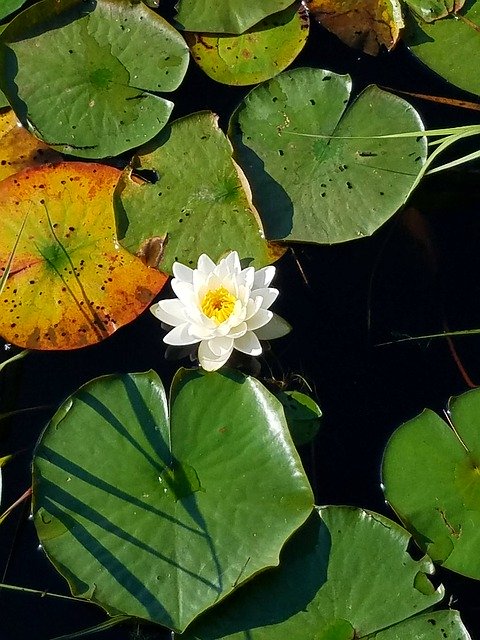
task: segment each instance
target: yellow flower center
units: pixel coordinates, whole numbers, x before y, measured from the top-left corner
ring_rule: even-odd
[[[207,317],[216,319],[217,323],[221,323],[228,319],[234,309],[236,297],[227,291],[223,286],[217,289],[208,291],[201,302],[201,310]]]

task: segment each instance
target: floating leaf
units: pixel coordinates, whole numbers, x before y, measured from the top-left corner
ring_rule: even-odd
[[[0,112],[0,181],[9,176],[27,167],[37,166],[41,164],[59,162],[61,158],[60,154],[52,149],[29,133],[26,129],[22,127],[13,110]]]
[[[378,135],[421,130],[423,126],[418,114],[407,102],[374,86],[368,87],[345,112],[351,88],[350,78],[322,70],[301,68],[283,73],[251,91],[232,117],[229,130],[238,160],[251,184],[255,203],[262,218],[267,238],[322,243],[337,243],[370,235],[396,212],[405,202],[425,160],[426,148],[424,139],[405,138],[375,139]]]
[[[0,109],[2,109],[9,106],[9,103],[4,93],[0,90]],[[5,28],[6,25],[0,25],[0,34],[2,33]]]
[[[313,440],[319,430],[321,422],[322,412],[317,403],[309,396],[298,391],[280,391],[275,394],[282,404],[284,408],[285,414],[292,438],[296,446],[305,444]]]
[[[465,0],[403,0],[415,14],[424,21],[431,22],[445,17],[452,13],[456,13],[462,8],[465,3]]]
[[[98,342],[138,316],[161,289],[167,277],[156,270],[149,269],[138,259],[119,247],[115,237],[112,197],[120,172],[113,168],[97,164],[63,163],[57,165],[26,169],[0,182],[0,273],[5,270],[12,250],[20,234],[7,280],[0,298],[0,334],[9,342],[31,349],[74,349]]]
[[[186,40],[190,47],[193,58],[208,76],[219,82],[231,85],[241,85],[256,84],[273,77],[286,68],[297,56],[303,48],[308,34],[309,24],[308,15],[302,5],[299,10],[295,4],[283,11],[268,17],[240,36],[185,33]]]
[[[427,551],[433,560],[452,570],[480,580],[480,556],[478,552],[480,532],[480,390],[474,390],[450,400],[448,414],[449,424],[432,411],[426,410],[418,416],[399,427],[390,439],[386,449],[383,464],[383,478],[385,496],[422,548]]]
[[[139,145],[152,138],[167,123],[173,104],[153,93],[172,91],[177,88],[184,76],[188,62],[188,48],[180,35],[170,25],[141,2],[98,0],[43,0],[17,16],[6,28],[0,41],[0,85],[24,125],[50,145],[64,152],[82,157],[95,158],[115,155]]]
[[[0,9],[0,21],[4,20],[8,16],[18,10],[22,5],[26,3],[26,0],[1,0]]]
[[[398,41],[400,32],[404,25],[402,17],[401,5],[399,0],[356,0],[307,0],[307,7],[315,18],[326,28],[337,36],[347,45],[362,50],[371,55],[377,55],[382,45],[389,50],[393,48]]]
[[[405,35],[405,41],[413,53],[425,64],[449,82],[467,91],[480,95],[480,74],[471,71],[480,67],[480,0],[473,0],[464,6],[459,13],[438,21],[427,23],[413,15],[409,18]]]
[[[118,190],[120,197],[117,208],[117,224],[120,241],[129,251],[150,256],[149,264],[158,265],[162,271],[170,272],[174,260],[192,266],[203,252],[216,261],[230,250],[237,250],[241,258],[247,258],[257,267],[270,263],[284,253],[282,248],[266,243],[257,213],[252,204],[248,184],[243,174],[232,160],[230,143],[218,126],[216,116],[209,112],[200,112],[178,120],[162,132],[156,148],[137,157],[137,170],[153,172],[158,179],[143,183],[133,180],[128,169]]]
[[[265,18],[286,8],[292,4],[291,0],[263,0],[259,2],[255,0],[214,0],[179,0],[176,7],[177,11],[176,20],[179,27],[187,31],[236,34],[242,33]]]
[[[279,567],[262,573],[223,603],[200,618],[181,637],[186,640],[276,640],[280,638],[294,640],[347,640],[373,638],[410,640],[424,637],[407,631],[427,628],[426,640],[468,640],[469,636],[455,612],[440,612],[440,618],[446,621],[441,633],[434,623],[425,624],[424,616],[412,617],[439,601],[443,595],[443,586],[435,590],[427,576],[434,571],[430,559],[413,560],[408,553],[409,534],[397,524],[378,514],[352,507],[329,506],[318,509],[284,547]],[[428,613],[429,619],[436,620],[436,614]]]
[[[34,517],[40,541],[55,566],[67,578],[73,593],[101,604],[108,611],[148,619],[180,631],[198,615],[263,568],[278,564],[279,551],[288,537],[304,522],[312,510],[312,493],[287,429],[281,405],[257,380],[232,371],[204,374],[198,371],[179,370],[172,385],[169,420],[166,394],[155,372],[98,378],[80,389],[57,412],[42,437],[34,459]]]

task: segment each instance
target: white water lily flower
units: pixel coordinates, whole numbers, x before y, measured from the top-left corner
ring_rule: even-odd
[[[275,273],[275,267],[268,266],[256,271],[252,266],[242,270],[237,252],[233,251],[216,265],[207,255],[203,254],[199,257],[196,270],[179,263],[174,263],[171,287],[178,298],[159,301],[150,308],[153,314],[166,325],[173,327],[163,339],[166,344],[180,346],[199,343],[198,356],[201,367],[208,371],[218,370],[226,362],[234,349],[253,356],[259,356],[263,350],[258,339],[271,339],[283,336],[290,331],[290,324],[269,310],[279,293],[277,289],[269,287]]]

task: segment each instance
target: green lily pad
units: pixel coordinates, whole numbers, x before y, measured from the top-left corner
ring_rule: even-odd
[[[4,108],[9,106],[9,103],[4,93],[0,90],[0,109]],[[6,26],[7,25],[0,25],[0,34],[2,33]]]
[[[172,385],[169,411],[162,383],[154,372],[97,378],[80,389],[61,406],[43,434],[34,457],[33,512],[39,538],[49,558],[69,582],[72,593],[100,604],[111,614],[121,613],[154,621],[180,632],[198,615],[263,568],[277,565],[283,544],[311,513],[313,501],[311,489],[291,440],[280,403],[257,380],[232,371],[204,374],[196,370],[179,370]]]
[[[180,0],[176,6],[177,12],[176,18],[179,28],[187,31],[238,34],[242,33],[265,18],[286,8],[292,4],[291,0],[250,0],[209,0]]]
[[[386,449],[383,464],[383,479],[385,496],[404,524],[413,534],[417,543],[437,562],[447,568],[467,576],[480,579],[480,556],[478,552],[480,544],[480,390],[474,390],[451,400],[448,409],[448,423],[432,411],[426,410],[397,429],[390,439]]]
[[[230,250],[237,250],[241,258],[249,259],[256,268],[271,263],[283,253],[283,249],[266,242],[257,212],[251,202],[249,187],[243,174],[232,159],[232,149],[230,143],[217,124],[217,116],[210,112],[200,112],[175,121],[162,132],[153,149],[140,154],[135,161],[136,170],[147,170],[158,178],[150,182],[140,182],[132,178],[131,169],[127,169],[119,185],[116,202],[118,235],[123,246],[133,253],[145,256],[150,266],[157,266],[162,271],[171,273],[172,263],[176,261],[192,266],[203,252],[216,261]]]
[[[20,14],[7,26],[0,40],[0,87],[5,93],[23,124],[48,144],[63,152],[86,158],[98,158],[115,155],[144,143],[158,133],[167,122],[173,105],[155,93],[174,91],[183,79],[188,63],[188,49],[180,34],[164,20],[141,2],[98,0],[43,0]]]
[[[413,53],[426,65],[449,82],[467,91],[480,95],[480,75],[472,70],[480,68],[480,0],[471,0],[456,14],[434,22],[426,22],[412,14],[407,21],[407,25],[404,40]]]
[[[268,17],[242,35],[214,35],[206,33],[185,33],[186,40],[190,47],[193,59],[208,76],[221,83],[232,85],[241,85],[256,84],[273,77],[285,69],[297,56],[304,47],[309,29],[309,18],[303,6],[293,5],[283,11]]]
[[[283,73],[251,91],[231,118],[229,133],[234,145],[236,158],[244,170],[252,187],[254,201],[262,218],[267,238],[322,243],[336,243],[360,238],[372,234],[404,204],[409,195],[426,156],[426,140],[411,138],[376,139],[371,136],[422,130],[422,123],[418,114],[407,102],[374,86],[368,87],[346,110],[351,88],[351,78],[322,70],[302,68]]]
[[[319,406],[310,396],[295,390],[296,391],[280,391],[275,394],[282,404],[284,408],[285,414],[292,438],[296,446],[307,444],[312,441],[318,432],[321,424],[322,411]]]
[[[200,618],[181,637],[186,640],[277,640],[281,638],[293,640],[347,640],[366,638],[395,638],[390,629],[394,625],[407,630],[425,627],[425,620],[415,616],[443,598],[443,586],[435,590],[427,576],[434,571],[430,559],[413,560],[406,550],[411,536],[402,528],[384,516],[352,507],[327,506],[318,509],[284,547],[279,567],[262,573],[222,603]],[[430,631],[424,638],[457,640],[470,637],[454,614],[451,619],[457,620],[452,633],[442,636],[439,628],[430,623]],[[415,634],[404,633],[402,640],[417,638]]]
[[[405,4],[422,20],[427,22],[431,22],[445,17],[452,13],[456,13],[462,8],[465,3],[465,0],[404,0]]]
[[[18,10],[22,5],[26,3],[26,0],[2,0],[0,6],[0,21],[4,20],[8,16]]]

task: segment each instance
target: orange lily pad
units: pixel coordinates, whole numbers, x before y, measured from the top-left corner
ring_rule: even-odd
[[[47,163],[61,162],[62,156],[57,152],[31,134],[23,127],[12,109],[0,113],[0,181],[11,175],[27,167],[38,166]]]
[[[166,283],[167,276],[155,269],[151,269],[120,246],[116,239],[112,197],[121,171],[100,164],[62,163],[24,170],[0,182],[0,274],[10,270],[0,297],[0,334],[8,341],[27,349],[75,349],[99,342],[138,316]]]
[[[349,46],[360,49],[371,55],[377,55],[382,44],[389,50],[393,48],[399,39],[400,32],[404,25],[402,17],[400,0],[339,0],[307,0],[307,6],[312,15],[327,29],[339,37],[343,42]]]

